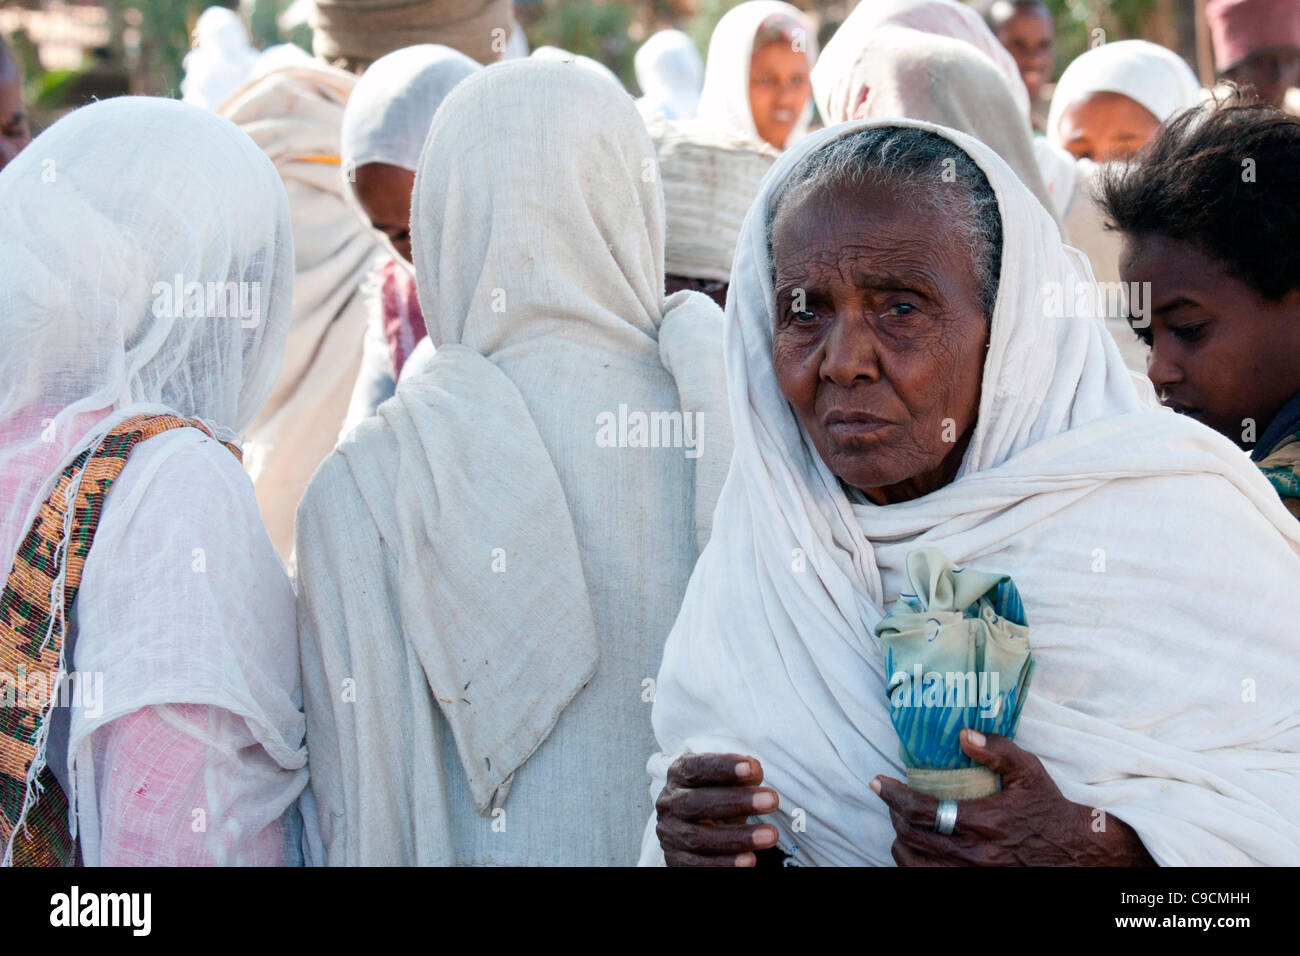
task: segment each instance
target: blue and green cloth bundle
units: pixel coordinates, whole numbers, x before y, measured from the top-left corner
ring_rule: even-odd
[[[908,785],[941,799],[973,799],[994,794],[1002,787],[999,775],[970,759],[959,747],[962,728],[1014,737],[1034,666],[1024,609],[1017,589],[1009,577],[958,568],[937,548],[922,548],[907,555],[906,570],[911,593],[901,593],[892,612],[876,626],[885,662],[892,721],[900,740],[900,756],[907,769]]]

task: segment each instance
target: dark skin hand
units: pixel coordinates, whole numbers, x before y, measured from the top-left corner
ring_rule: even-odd
[[[664,788],[656,801],[658,823],[656,831],[668,866],[677,867],[697,866],[752,867],[756,865],[755,851],[768,849],[777,843],[777,828],[768,824],[748,824],[751,815],[770,813],[778,807],[779,800],[774,790],[761,786],[763,775],[761,764],[754,757],[735,754],[684,754],[671,765]]]
[[[1156,864],[1133,829],[1112,816],[1098,817],[1092,808],[1066,800],[1037,757],[1002,736],[962,730],[961,747],[970,758],[1002,775],[1002,791],[987,798],[960,801],[953,834],[943,835],[934,829],[938,800],[889,777],[877,776],[869,785],[888,806],[897,836],[890,851],[899,866],[1152,866]]]

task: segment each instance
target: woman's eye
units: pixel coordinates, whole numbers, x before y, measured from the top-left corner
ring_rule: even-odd
[[[908,303],[899,303],[890,307],[886,315],[897,318],[905,318],[917,314],[918,310],[915,306]]]
[[[809,310],[798,310],[791,313],[793,320],[799,324],[807,324],[817,320],[817,315]]]

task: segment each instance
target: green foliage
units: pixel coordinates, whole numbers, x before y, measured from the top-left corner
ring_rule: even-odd
[[[615,3],[596,3],[591,0],[550,0],[545,6],[543,13],[528,31],[531,47],[553,46],[600,61],[614,71],[625,84],[631,85],[633,81],[632,62],[636,47],[627,34],[635,11],[631,5]]]

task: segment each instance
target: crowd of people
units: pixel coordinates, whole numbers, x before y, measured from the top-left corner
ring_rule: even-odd
[[[816,19],[781,0],[744,0],[720,18],[705,55],[678,29],[650,35],[635,57],[638,99],[600,62],[528,43],[505,0],[316,0],[314,51],[252,51],[230,11],[205,12],[185,100],[122,96],[77,108],[32,139],[24,115],[21,68],[0,42],[0,550],[10,567],[0,598],[0,838],[5,865],[1297,865],[1300,857],[1300,252],[1300,5],[1291,0],[1208,0],[1217,81],[1207,90],[1178,53],[1138,38],[1097,44],[1055,74],[1054,22],[1040,0],[862,0],[820,50]],[[956,653],[965,667],[1021,674],[977,709],[944,705],[901,719],[910,676],[894,657],[911,626],[918,646]]]

